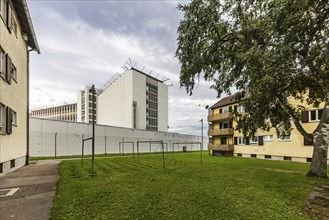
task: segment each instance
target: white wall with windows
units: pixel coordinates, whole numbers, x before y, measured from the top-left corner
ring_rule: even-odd
[[[106,89],[98,96],[97,123],[99,124],[115,126],[150,130],[157,131],[168,131],[168,86],[156,79],[146,74],[134,69],[131,69],[126,71]]]

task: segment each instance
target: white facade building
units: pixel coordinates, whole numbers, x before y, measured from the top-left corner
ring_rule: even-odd
[[[89,86],[84,86],[86,87],[82,90],[78,91],[77,98],[77,121],[79,122],[92,123],[92,96],[91,87]],[[95,108],[95,115],[97,114],[98,98],[99,95],[103,90],[95,88],[96,93]]]
[[[97,105],[97,124],[109,125],[114,126],[130,128],[143,129],[153,131],[168,131],[168,86],[166,85],[160,80],[144,73],[134,68],[131,68],[123,73],[121,76],[99,95]]]

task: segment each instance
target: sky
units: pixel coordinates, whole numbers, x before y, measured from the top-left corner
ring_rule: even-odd
[[[78,90],[82,90],[85,86],[93,84],[97,87],[101,87],[110,79],[118,73],[124,73],[123,66],[129,58],[170,79],[166,82],[169,93],[169,131],[197,135],[201,135],[201,126],[200,119],[204,120],[204,135],[207,128],[207,111],[204,106],[215,104],[218,100],[216,91],[210,89],[211,83],[200,79],[194,89],[191,97],[184,88],[180,88],[179,81],[180,65],[175,55],[177,44],[177,29],[183,14],[176,8],[178,3],[186,4],[190,1],[132,0],[128,1],[122,0],[103,1],[69,0],[28,0],[28,5],[39,45],[42,54],[31,53],[30,60],[30,110],[41,107],[59,105],[64,103],[76,102]]]

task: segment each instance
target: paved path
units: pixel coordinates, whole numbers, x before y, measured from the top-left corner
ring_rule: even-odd
[[[307,200],[304,207],[304,211],[311,217],[313,218],[317,218],[329,220],[329,185],[315,185]]]
[[[56,188],[56,183],[59,177],[58,172],[58,164],[62,161],[56,160],[46,160],[44,161],[38,161],[34,164],[27,166],[21,168],[0,178],[0,196],[5,194],[10,191],[2,189],[20,188],[11,196],[0,197],[0,220],[15,219],[49,219],[53,200]]]

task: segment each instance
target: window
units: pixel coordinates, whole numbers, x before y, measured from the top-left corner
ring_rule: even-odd
[[[17,113],[14,111],[12,111],[12,124],[16,126],[17,126]]]
[[[320,121],[323,110],[321,109],[317,109],[319,110],[313,110],[309,111],[309,115],[310,121]]]
[[[279,140],[282,141],[290,141],[291,140],[291,136],[289,135],[283,135],[279,137]]]
[[[263,135],[263,140],[266,141],[273,141],[273,135],[265,135],[264,137]]]
[[[223,113],[228,112],[229,112],[229,107],[224,107],[222,110]]]
[[[271,155],[265,155],[265,159],[271,159]]]
[[[6,20],[6,0],[0,0],[0,14],[4,21]]]
[[[0,46],[0,77],[1,75],[4,79],[5,77],[5,54],[2,48]]]
[[[246,143],[246,139],[243,137],[238,137],[238,145],[245,145]]]
[[[240,112],[245,112],[245,110],[243,106],[238,106],[237,111]]]
[[[221,143],[222,145],[226,145],[227,143],[227,138],[226,137],[222,137],[221,139]]]
[[[284,156],[283,160],[285,160],[292,161],[292,157],[290,156]]]
[[[0,103],[0,133],[5,133],[5,126],[6,112],[5,107],[4,105]]]
[[[258,137],[255,137],[253,138],[250,139],[250,144],[258,144]]]
[[[14,65],[12,63],[11,76],[17,83],[17,71]]]

